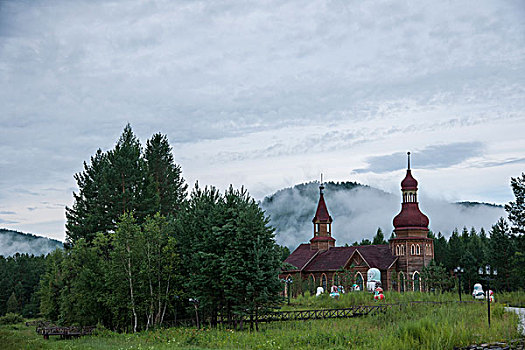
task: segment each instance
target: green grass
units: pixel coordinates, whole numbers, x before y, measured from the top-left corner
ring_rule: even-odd
[[[382,349],[451,349],[455,346],[464,346],[474,343],[501,341],[518,338],[517,327],[517,316],[513,313],[504,312],[503,305],[495,303],[492,308],[492,327],[488,329],[486,304],[475,303],[463,304],[448,303],[435,305],[425,304],[395,307],[383,314],[349,319],[279,322],[262,324],[260,332],[238,331],[226,329],[207,329],[179,328],[163,329],[135,334],[118,334],[107,331],[100,332],[96,336],[84,337],[73,340],[59,340],[56,336],[47,341],[36,334],[34,327],[27,327],[22,324],[0,327],[0,343],[3,349],[196,349],[363,349],[367,348]],[[332,307],[331,300],[298,298],[292,307],[299,309],[317,301],[320,305],[314,304],[317,309],[326,303],[326,307]],[[342,298],[337,306],[356,301],[352,298],[362,298],[355,295],[351,298]],[[398,299],[411,297],[407,295]],[[422,295],[423,299],[429,295]]]
[[[509,306],[524,307],[525,307],[525,292],[523,291],[516,291],[518,292],[514,292],[506,293],[508,292],[500,293],[495,293],[496,301],[499,303],[505,304]]]
[[[281,310],[285,311],[290,310],[318,309],[345,308],[357,305],[375,305],[379,303],[386,303],[390,304],[395,303],[405,303],[413,301],[457,301],[459,298],[457,294],[451,293],[437,293],[435,294],[416,292],[396,293],[398,292],[384,292],[385,299],[380,302],[373,299],[373,293],[363,292],[354,292],[341,295],[339,299],[332,298],[326,293],[318,297],[309,295],[299,296],[291,300],[291,305],[283,304]],[[462,300],[472,300],[474,299],[465,294]]]

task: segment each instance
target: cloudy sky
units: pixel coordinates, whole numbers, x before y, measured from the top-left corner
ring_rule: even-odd
[[[525,3],[521,1],[223,1],[77,1],[0,0],[0,226],[64,239],[64,206],[72,204],[72,193],[76,188],[73,176],[98,148],[111,149],[128,121],[143,142],[157,131],[167,134],[190,186],[198,179],[203,184],[246,186],[258,200],[280,188],[318,179],[321,171],[332,181],[358,181],[398,194],[408,149],[413,152],[412,164],[424,195],[450,201],[469,200],[503,203],[513,199],[508,180],[525,170]]]

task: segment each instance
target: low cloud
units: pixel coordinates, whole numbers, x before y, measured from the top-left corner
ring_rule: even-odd
[[[352,189],[341,189],[328,184],[325,193],[325,198],[328,209],[333,219],[333,234],[337,241],[337,245],[342,245],[367,238],[372,239],[379,226],[382,230],[387,240],[393,230],[392,220],[399,213],[401,206],[401,196],[389,193],[370,187],[360,185]],[[279,244],[289,246],[292,250],[300,243],[308,242],[313,236],[313,228],[312,221],[318,202],[318,183],[309,184],[283,190],[274,194],[272,200],[265,199],[262,203],[262,207],[271,218],[271,223],[276,229],[276,239]],[[447,202],[443,200],[423,197],[420,201],[420,210],[430,218],[430,229],[436,233],[440,232],[448,238],[455,228],[461,229],[474,227],[478,232],[482,227],[488,232],[493,224],[502,216],[506,216],[504,209],[496,206],[482,205],[474,205],[470,206]]]

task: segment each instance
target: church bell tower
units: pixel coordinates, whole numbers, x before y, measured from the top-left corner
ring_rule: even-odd
[[[408,152],[408,165],[406,175],[401,183],[402,201],[400,213],[393,220],[395,238],[391,239],[389,243],[393,255],[398,257],[398,269],[404,273],[406,277],[414,281],[414,286],[419,286],[420,274],[423,268],[428,265],[434,257],[434,252],[433,239],[428,237],[429,229],[428,230],[429,221],[428,217],[420,211],[418,203],[418,182],[412,175],[410,167],[410,152]],[[414,290],[421,289],[415,287]]]
[[[327,208],[324,198],[324,185],[321,180],[321,183],[319,187],[320,191],[319,201],[315,215],[312,221],[313,223],[313,229],[314,237],[310,241],[310,249],[315,250],[327,250],[330,248],[335,246],[335,240],[332,236],[332,218],[329,214]]]

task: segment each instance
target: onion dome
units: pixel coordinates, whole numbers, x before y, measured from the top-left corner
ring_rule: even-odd
[[[412,176],[410,166],[410,152],[408,152],[408,167],[406,175],[404,179],[401,183],[401,187],[403,198],[401,212],[394,218],[393,223],[395,230],[410,230],[414,229],[419,230],[428,230],[429,220],[427,216],[421,212],[418,206],[417,195],[417,189],[418,183],[416,179]]]
[[[418,203],[403,203],[402,206],[401,212],[394,218],[393,223],[395,230],[404,229],[423,229],[428,230],[429,220],[427,216],[421,212],[418,206]]]
[[[402,190],[417,190],[418,183],[416,179],[412,176],[411,171],[409,168],[405,177],[401,183],[401,186]]]

